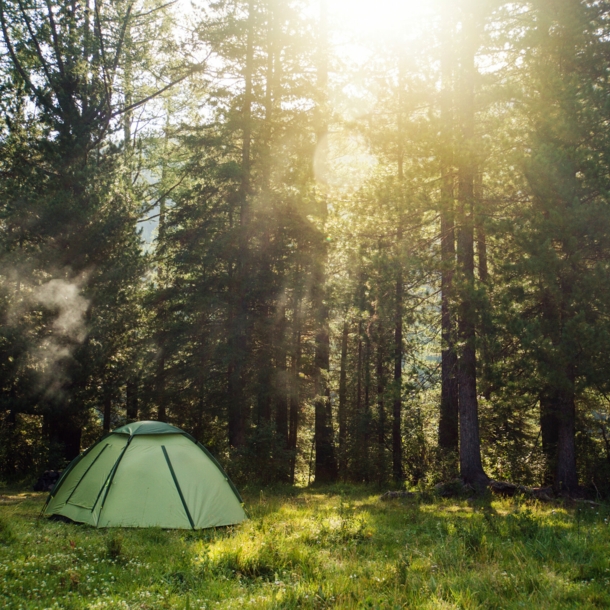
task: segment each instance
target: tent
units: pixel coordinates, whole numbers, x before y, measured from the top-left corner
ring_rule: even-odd
[[[178,428],[158,421],[144,421],[126,425],[114,430],[72,461],[51,493],[43,510],[44,516],[58,515],[97,527],[157,527],[183,529],[197,529],[235,524],[246,519],[240,495],[221,467],[211,454],[191,436]]]

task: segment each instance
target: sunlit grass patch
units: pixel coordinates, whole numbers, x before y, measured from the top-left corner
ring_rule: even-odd
[[[545,505],[515,500],[452,501],[411,498],[382,502],[376,489],[340,486],[308,490],[250,490],[244,494],[250,519],[239,526],[192,532],[151,529],[103,530],[37,518],[44,494],[10,494],[16,501],[0,505],[0,607],[24,610],[50,608],[208,609],[213,608],[388,608],[610,608],[609,506]]]

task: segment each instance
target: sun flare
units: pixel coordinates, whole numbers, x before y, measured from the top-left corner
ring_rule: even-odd
[[[382,36],[396,33],[400,31],[407,33],[411,30],[419,28],[420,21],[430,15],[433,2],[423,2],[419,0],[329,0],[329,9],[335,20],[345,28],[358,33],[370,34]]]

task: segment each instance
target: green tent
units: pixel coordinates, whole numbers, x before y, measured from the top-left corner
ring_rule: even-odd
[[[205,448],[189,435],[175,427],[158,421],[142,421],[123,426],[107,435],[74,460],[67,468],[51,493],[43,512],[46,516],[59,515],[98,527],[158,527],[184,529],[197,529],[235,524],[246,519],[240,495],[219,464]]]

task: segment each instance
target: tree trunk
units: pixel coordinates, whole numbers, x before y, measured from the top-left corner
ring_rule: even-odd
[[[474,0],[464,0],[463,6],[460,83],[460,107],[461,147],[458,166],[458,178],[459,182],[458,203],[459,222],[457,260],[461,283],[458,332],[462,346],[458,361],[460,454],[460,473],[463,481],[479,490],[488,484],[489,479],[483,470],[480,449],[477,389],[476,338],[475,328],[476,310],[474,299],[474,183],[476,171],[474,131],[475,124],[474,103],[474,92],[476,72],[475,59],[478,32],[474,12]]]
[[[167,421],[166,401],[166,388],[165,383],[166,379],[165,372],[165,357],[163,348],[162,347],[158,356],[155,389],[156,389],[157,417],[158,421],[165,422]]]
[[[288,449],[288,385],[287,380],[286,328],[287,324],[285,307],[283,307],[276,331],[276,371],[274,387],[275,389],[275,412],[276,432],[283,447]]]
[[[157,306],[157,313],[159,330],[157,334],[157,367],[155,384],[158,421],[167,422],[166,397],[166,373],[165,368],[168,327],[167,304],[167,280],[163,261],[159,258],[157,268],[158,286],[159,294]],[[157,243],[159,248],[163,247],[165,239],[166,223],[166,200],[164,195],[159,202],[159,219]],[[165,189],[166,177],[166,167],[165,160],[163,160],[161,183],[161,188]],[[166,154],[169,136],[167,122],[166,124],[164,148]],[[170,112],[169,101],[166,114],[169,118]]]
[[[276,44],[275,40],[276,20],[276,13],[272,1],[267,4],[267,58],[265,92],[265,100],[264,157],[261,164],[261,179],[263,191],[268,197],[269,193],[271,170],[271,153],[273,129],[274,95],[277,89],[276,84],[275,63],[276,65]]]
[[[74,416],[63,411],[54,409],[53,412],[46,413],[44,417],[44,428],[46,429],[51,447],[55,446],[58,450],[59,458],[67,463],[71,461],[79,455],[82,433],[82,429],[75,420]],[[52,463],[47,464],[51,467],[58,468],[62,466],[60,462]]]
[[[384,338],[383,327],[381,319],[378,324],[376,376],[377,380],[377,408],[378,414],[377,437],[377,479],[380,485],[385,481],[385,437],[386,417],[384,401],[385,384],[384,365],[384,357],[383,342]]]
[[[280,317],[276,325],[275,342],[275,371],[273,389],[275,408],[275,428],[277,441],[276,446],[279,451],[280,466],[278,470],[281,482],[290,482],[290,462],[287,456],[289,449],[289,427],[288,398],[289,394],[288,383],[286,335],[287,324],[285,307],[282,307]]]
[[[566,387],[562,389],[558,406],[557,463],[555,486],[560,492],[575,492],[578,488],[578,480],[576,464],[575,425],[576,414],[575,405],[575,394],[574,390],[575,378],[573,367],[569,367],[566,376]]]
[[[230,361],[228,369],[228,389],[229,409],[228,420],[229,444],[233,447],[240,447],[245,443],[246,418],[244,389],[246,372],[248,309],[246,286],[248,252],[249,202],[251,187],[251,146],[254,57],[254,43],[255,9],[253,0],[249,0],[248,7],[246,58],[244,73],[245,86],[242,113],[242,155],[241,182],[239,194],[240,215],[238,256],[235,273],[236,278],[234,294],[235,300],[230,343]]]
[[[489,275],[488,266],[487,243],[486,232],[484,222],[479,211],[476,221],[477,244],[478,264],[478,274],[480,282],[487,285]],[[475,195],[476,201],[480,203],[482,198],[482,177],[479,171],[476,181]]]
[[[370,451],[371,447],[372,420],[371,399],[371,341],[370,326],[367,326],[365,337],[364,368],[364,391],[363,432],[362,438],[363,442],[362,451],[364,467],[363,473],[365,482],[369,483],[371,479],[372,467]]]
[[[547,386],[540,396],[540,428],[543,452],[545,457],[545,468],[544,483],[550,485],[554,483],[554,479],[557,471],[557,449],[559,429],[558,412],[558,395]]]
[[[330,389],[327,378],[330,367],[329,311],[326,302],[326,283],[327,245],[323,244],[317,271],[314,275],[314,284],[312,299],[316,317],[317,330],[315,342],[314,370],[315,414],[314,432],[315,436],[315,482],[333,482],[337,477],[337,466],[334,445],[330,396]],[[328,54],[327,8],[326,0],[321,0],[320,13],[319,42],[317,68],[319,100],[317,110],[317,143],[320,153],[321,181],[325,181],[327,159],[326,155],[328,126],[327,121]],[[322,214],[323,224],[326,224],[327,210],[326,193],[322,198]]]
[[[315,482],[331,482],[337,479],[337,467],[334,450],[333,433],[331,416],[330,389],[327,378],[330,366],[329,349],[329,338],[328,329],[325,325],[321,327],[316,336],[316,347],[314,361],[315,422],[315,447],[316,451],[315,462]],[[322,306],[324,320],[328,317],[325,306]]]
[[[399,263],[398,277],[396,281],[395,326],[394,363],[394,392],[393,409],[392,432],[392,453],[393,473],[394,481],[401,482],[404,478],[402,463],[402,446],[401,425],[402,403],[402,371],[403,349],[403,280],[401,264]],[[399,244],[402,237],[402,232],[399,228]]]
[[[404,291],[403,282],[403,269],[401,257],[403,236],[403,206],[404,202],[403,191],[404,187],[403,162],[403,124],[405,76],[405,67],[406,59],[404,53],[400,54],[398,66],[398,104],[397,127],[398,152],[397,157],[397,175],[399,192],[397,213],[398,221],[396,243],[396,276],[395,299],[394,342],[394,360],[392,426],[392,469],[394,481],[401,482],[404,478],[402,459],[402,439],[401,428],[402,406],[402,371],[403,349],[403,295]]]
[[[4,456],[2,468],[4,474],[11,478],[17,473],[17,457],[15,449],[17,437],[16,431],[17,427],[17,413],[14,408],[10,408],[6,413],[4,421],[0,420],[6,441],[4,449]],[[14,400],[14,384],[11,389],[11,399]]]
[[[138,381],[134,379],[130,379],[126,385],[126,418],[128,423],[133,422],[138,420]]]
[[[343,326],[341,350],[340,375],[338,420],[339,420],[339,474],[344,480],[347,473],[347,356],[348,350],[349,326],[346,319]]]
[[[453,68],[452,22],[449,7],[445,6],[443,10],[443,36],[441,62],[442,79],[441,102],[441,112],[442,148],[440,156],[441,176],[441,333],[442,344],[441,365],[441,397],[438,444],[441,449],[449,453],[453,452],[457,455],[459,438],[458,425],[458,401],[457,356],[455,348],[453,318],[451,310],[452,290],[455,261],[454,191],[453,150],[453,99],[452,90]]]
[[[290,461],[290,481],[294,485],[295,479],[299,418],[300,404],[300,383],[299,379],[301,362],[301,340],[300,317],[300,299],[295,299],[295,304],[293,325],[293,350],[291,360],[291,377],[290,390],[288,448],[291,454]]]

